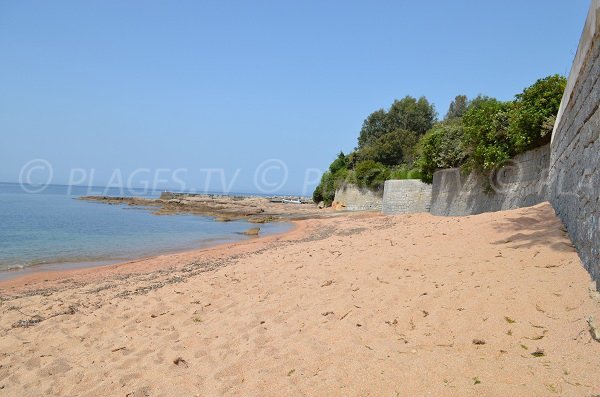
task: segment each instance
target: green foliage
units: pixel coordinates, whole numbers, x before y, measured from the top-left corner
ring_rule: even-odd
[[[464,133],[463,122],[461,118],[453,118],[437,124],[422,137],[419,144],[419,157],[416,164],[423,182],[431,183],[433,179],[433,173],[438,169],[459,167],[466,160],[467,154],[463,145]]]
[[[381,188],[386,180],[389,179],[390,173],[389,169],[383,164],[370,160],[367,160],[357,163],[354,172],[354,177],[358,186],[373,189],[377,189]]]
[[[357,150],[354,155],[354,162],[369,160],[381,163],[387,166],[393,166],[404,163],[413,163],[415,147],[418,141],[416,133],[406,130],[396,130],[387,133],[379,137],[370,143]]]
[[[470,157],[468,161],[468,167],[479,171],[485,173],[489,172],[505,163],[514,153],[511,147],[510,140],[508,136],[509,117],[513,106],[511,102],[502,102],[495,99],[487,99],[479,102],[476,105],[469,107],[463,118],[464,126],[464,133],[462,142]]]
[[[414,168],[411,168],[405,165],[397,166],[391,169],[389,179],[394,180],[417,179],[421,179],[421,174],[419,170]]]
[[[517,154],[543,145],[549,142],[550,136],[566,83],[566,79],[558,75],[553,75],[539,80],[516,96],[515,102],[501,102],[488,97],[479,97],[471,102],[463,118],[464,124],[464,135],[463,144],[469,156],[466,169],[473,169],[485,175],[500,167],[509,159]]]
[[[418,135],[424,134],[433,124],[436,117],[435,107],[424,97],[417,99],[411,96],[407,96],[400,100],[395,100],[388,111],[381,109],[370,114],[364,122],[358,138],[358,147],[359,149],[375,141],[384,135],[397,130],[405,130],[413,132]]]
[[[358,146],[359,148],[365,145],[369,142],[376,139],[387,132],[386,122],[387,114],[385,110],[379,109],[368,116],[364,121],[359,135],[358,142]]]
[[[323,201],[326,205],[330,205],[333,200],[335,193],[333,186],[333,177],[331,172],[327,171],[322,175],[321,180],[319,184],[315,189],[313,193],[313,201],[316,203]]]
[[[533,85],[525,89],[522,93],[517,95],[514,104],[514,108],[510,118],[509,132],[510,140],[515,152],[518,153],[543,145],[550,142],[552,128],[557,114],[566,84],[566,80],[563,76],[557,75],[553,75],[542,79],[537,80]]]
[[[351,183],[371,189],[379,189],[391,174],[391,168],[398,179],[419,177],[417,170],[412,170],[419,136],[426,132],[433,125],[436,115],[434,106],[424,97],[417,99],[408,96],[394,102],[388,111],[381,109],[371,113],[363,123],[358,140],[358,148],[348,155],[340,152],[338,156],[331,164],[313,193],[313,200],[318,203],[322,201],[327,205],[331,204],[334,198],[336,189],[347,183]]]
[[[434,107],[424,96],[418,99],[408,96],[394,102],[388,110],[380,109],[370,114],[363,123],[358,140],[358,148],[347,156],[341,151],[323,176],[313,195],[314,202],[324,201],[328,206],[334,199],[335,191],[348,182],[372,189],[379,189],[386,179],[406,179],[419,178],[426,182],[432,182],[433,173],[438,169],[462,166],[466,170],[473,170],[486,175],[500,167],[513,156],[527,150],[546,144],[549,140],[566,83],[566,79],[558,74],[538,80],[510,102],[504,102],[485,96],[480,95],[469,101],[465,95],[459,95],[453,100],[443,121],[434,125],[437,116]]]
[[[331,205],[334,199],[335,191],[341,187],[351,176],[351,173],[348,169],[349,161],[349,157],[342,152],[340,152],[337,157],[330,165],[328,171],[323,174],[319,185],[318,185],[313,193],[313,200],[316,204],[322,201],[327,205]]]
[[[449,120],[462,117],[466,111],[468,107],[468,101],[466,95],[457,95],[450,105],[447,113],[444,120]]]
[[[319,184],[313,193],[313,201],[317,203],[323,201],[325,205],[329,206],[333,202],[335,195],[335,191],[339,189],[348,180],[352,173],[346,168],[339,168],[336,172],[327,171],[323,175]]]
[[[483,95],[480,94],[473,99],[468,102],[467,108],[466,110],[479,106],[482,103],[486,102],[490,100],[494,100],[495,98]]]
[[[341,151],[340,152],[337,158],[331,163],[329,167],[329,171],[334,174],[339,170],[348,167],[349,161],[348,157]]]
[[[321,178],[320,183],[318,184],[313,192],[312,196],[313,202],[318,203],[319,203],[324,200],[323,187],[324,182],[323,180],[325,175],[323,174]]]
[[[418,100],[410,96],[407,96],[400,100],[395,100],[387,114],[386,121],[387,131],[392,131],[400,129],[405,130],[412,131],[419,135],[423,134],[432,127],[436,117],[435,107],[424,97],[420,97]]]

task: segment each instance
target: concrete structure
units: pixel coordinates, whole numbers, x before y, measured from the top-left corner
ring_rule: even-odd
[[[346,184],[335,192],[334,202],[340,203],[345,206],[347,210],[356,211],[366,210],[379,211],[382,209],[382,201],[383,191],[373,191],[350,184]]]
[[[454,216],[469,215],[510,209],[534,205],[547,200],[547,179],[550,156],[550,147],[548,145],[517,155],[503,168],[497,172],[489,180],[485,180],[475,172],[464,176],[459,169],[448,169],[435,172],[432,187],[432,199],[430,212],[435,215]]]
[[[430,212],[435,215],[468,215],[528,206],[549,200],[564,223],[584,265],[600,288],[600,0],[593,0],[589,12],[554,127],[551,144],[516,156],[507,166],[495,173],[490,180],[483,180],[476,174],[462,175],[459,169],[442,170],[435,173],[432,186]],[[353,187],[336,193],[336,199],[346,204],[348,209],[382,209],[386,213],[398,213],[426,210],[427,190],[412,181],[386,181],[384,195]]]
[[[594,0],[590,9],[561,104],[552,136],[552,145],[549,173],[549,200],[564,223],[575,246],[586,268],[600,287],[600,106],[600,0]]]
[[[429,212],[432,194],[432,186],[424,183],[419,180],[412,179],[410,180],[389,180],[385,182],[383,195],[382,210],[384,214],[393,214],[423,212]]]
[[[600,61],[600,0],[593,0],[591,5],[554,127],[550,147],[541,148],[517,156],[506,170],[501,171],[491,184],[494,189],[494,193],[484,194],[485,181],[480,180],[476,175],[462,176],[458,170],[444,170],[436,172],[434,176],[431,212],[438,215],[466,215],[532,205],[546,200],[551,202],[557,214],[564,223],[585,267],[600,288]]]

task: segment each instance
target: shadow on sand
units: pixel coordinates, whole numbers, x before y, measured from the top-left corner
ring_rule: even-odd
[[[494,226],[499,232],[506,233],[514,232],[505,239],[492,242],[494,244],[501,245],[505,245],[509,248],[516,249],[526,249],[538,246],[548,246],[557,251],[566,252],[575,252],[576,249],[571,242],[566,229],[560,220],[556,215],[550,204],[546,202],[527,209],[529,214],[533,211],[536,215],[520,216],[512,216],[502,219],[498,224]]]

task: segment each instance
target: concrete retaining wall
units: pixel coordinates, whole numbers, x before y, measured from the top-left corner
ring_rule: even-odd
[[[383,195],[382,210],[384,214],[393,214],[423,212],[429,212],[432,194],[432,186],[424,183],[419,180],[389,180],[385,182]]]
[[[374,192],[368,189],[360,188],[354,185],[349,184],[344,186],[336,191],[334,201],[344,205],[347,210],[357,211],[368,210],[378,211],[382,209],[382,199],[383,191],[378,191]]]
[[[553,131],[551,144],[516,156],[507,166],[498,172],[488,182],[476,174],[462,175],[458,169],[442,170],[435,173],[432,186],[430,212],[435,215],[469,215],[534,205],[549,200],[564,223],[585,267],[600,286],[600,0],[593,0],[570,74]],[[427,192],[425,188],[408,181],[387,181],[383,201],[381,192],[375,193],[354,187],[348,187],[336,193],[336,200],[345,204],[349,210],[382,209],[386,213],[412,212],[426,210]]]
[[[507,169],[503,170],[492,182],[495,192],[488,194],[483,192],[485,183],[475,175],[462,176],[458,170],[441,170],[434,174],[431,213],[438,215],[467,215],[532,205],[547,200],[551,202],[557,214],[564,223],[585,267],[600,288],[600,42],[600,0],[593,0],[591,5],[554,127],[551,145],[517,156]]]
[[[568,81],[552,136],[552,149],[549,173],[549,199],[558,215],[562,220],[586,268],[600,287],[600,106],[600,0],[594,0],[591,7]]]
[[[547,200],[547,179],[550,156],[550,146],[546,146],[529,151],[516,156],[504,167],[487,180],[475,173],[463,175],[459,169],[450,169],[437,171],[434,175],[433,183],[431,208],[430,212],[435,215],[455,216],[460,215],[469,215],[510,209],[534,205]]]

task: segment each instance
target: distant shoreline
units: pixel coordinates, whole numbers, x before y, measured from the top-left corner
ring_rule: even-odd
[[[332,216],[336,213],[328,209],[320,209],[310,200],[300,198],[299,203],[290,203],[292,196],[278,196],[276,199],[272,197],[204,194],[180,193],[163,192],[159,198],[103,196],[84,196],[77,198],[81,200],[112,205],[117,204],[155,208],[154,214],[158,215],[175,214],[181,213],[208,216],[212,217],[219,221],[243,220],[253,223],[283,222],[293,220],[326,217]]]

